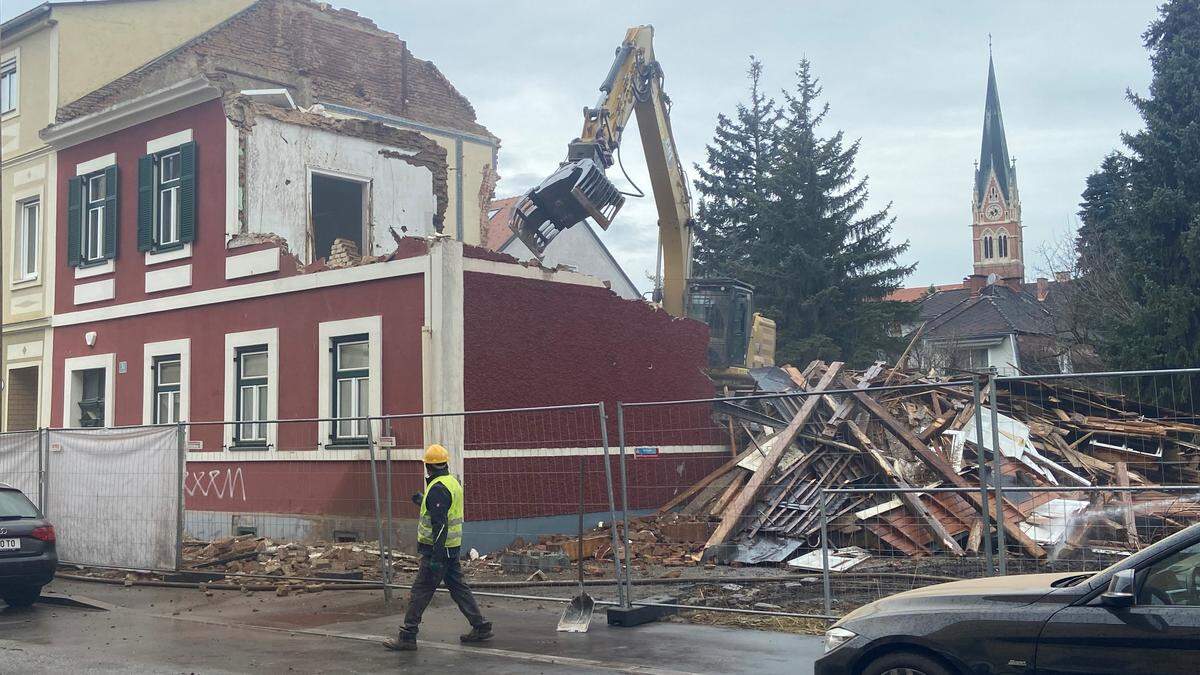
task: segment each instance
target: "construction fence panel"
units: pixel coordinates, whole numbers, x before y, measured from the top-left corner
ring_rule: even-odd
[[[37,430],[0,433],[0,483],[5,483],[20,490],[40,508],[43,507],[41,474],[42,470],[42,432]]]
[[[177,549],[181,491],[181,430],[176,426],[52,430],[46,431],[46,516],[56,527],[58,554],[62,562],[83,565],[104,565],[143,569],[174,569],[178,563]]]
[[[382,464],[371,460],[377,451],[377,422],[304,419],[239,423],[193,423],[186,426],[188,448],[183,483],[185,505],[182,546],[185,568],[196,572],[269,578],[310,578],[354,582],[383,580],[380,505],[376,497],[382,485]]]
[[[383,516],[399,550],[415,553],[419,494],[424,491],[423,451],[434,442],[450,450],[450,471],[461,478],[466,500],[462,551],[469,579],[503,585],[550,582],[562,584],[576,578],[581,550],[585,578],[595,582],[607,581],[615,594],[613,540],[609,527],[615,514],[611,478],[616,468],[616,453],[608,447],[608,425],[615,431],[615,421],[608,420],[599,404],[490,411],[394,416],[382,418],[380,461],[384,463]],[[533,585],[521,592],[538,593]],[[579,544],[581,513],[583,541]]]
[[[817,364],[803,372],[792,368],[781,382],[760,382],[760,388],[774,393],[696,401],[626,404],[621,407],[623,456],[626,460],[632,558],[630,588],[634,600],[663,595],[696,609],[791,615],[827,615],[821,581],[822,507],[828,520],[851,523],[839,545],[863,551],[898,575],[933,575],[929,560],[953,561],[943,577],[988,575],[990,552],[975,445],[965,438],[979,408],[974,379],[888,384],[878,371],[853,376],[834,365]],[[943,483],[970,488],[959,494],[934,497],[891,494],[893,489]],[[821,490],[844,487],[878,488],[871,493],[829,496],[823,506]]]
[[[1005,574],[1098,572],[1139,550],[1124,539],[1123,515],[1131,517],[1134,535],[1143,547],[1178,531],[1200,517],[1200,486],[1156,486],[1127,488],[1041,485],[1002,490],[1007,509],[1016,527],[1045,550],[1039,557],[1010,546]],[[840,512],[833,504],[865,500],[885,504],[899,504],[906,495],[928,502],[968,498],[975,489],[946,487],[895,489],[845,487],[822,490],[827,506],[825,523],[826,544],[807,556],[810,573],[820,577],[826,609],[839,616],[873,600],[924,586],[981,576],[981,568],[969,558],[941,550],[906,559],[904,564],[886,549],[864,543],[862,533],[895,527],[894,515],[879,508]],[[1112,541],[1118,531],[1123,539]]]

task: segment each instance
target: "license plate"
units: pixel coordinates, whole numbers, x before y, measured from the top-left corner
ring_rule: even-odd
[[[0,539],[0,551],[9,551],[20,550],[20,539],[12,538],[7,538],[5,539]]]

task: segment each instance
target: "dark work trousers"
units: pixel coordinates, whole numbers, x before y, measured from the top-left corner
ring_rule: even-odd
[[[405,616],[403,630],[413,635],[417,634],[423,613],[432,599],[438,586],[444,581],[451,597],[473,628],[488,623],[481,613],[472,592],[463,577],[459,559],[455,557],[442,561],[440,569],[436,572],[431,566],[431,557],[421,554],[419,568],[411,590],[410,600]]]

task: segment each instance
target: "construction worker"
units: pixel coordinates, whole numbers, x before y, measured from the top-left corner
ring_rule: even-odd
[[[459,637],[462,643],[479,643],[493,638],[492,624],[483,617],[472,593],[463,576],[459,560],[462,537],[464,506],[463,488],[457,479],[448,472],[449,453],[442,445],[434,444],[427,449],[423,459],[426,472],[426,492],[412,495],[413,502],[420,506],[418,534],[419,569],[412,586],[408,608],[396,639],[383,642],[386,648],[400,651],[417,650],[416,638],[423,613],[439,585],[444,581],[453,600],[472,626],[472,631]]]

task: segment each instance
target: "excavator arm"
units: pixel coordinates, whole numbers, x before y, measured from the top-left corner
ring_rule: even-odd
[[[567,161],[550,177],[523,197],[516,206],[510,227],[535,254],[540,256],[557,233],[591,216],[605,230],[624,203],[624,197],[604,174],[612,166],[630,115],[636,115],[656,205],[663,264],[662,303],[665,310],[676,316],[684,315],[691,254],[691,201],[684,172],[678,157],[669,119],[669,99],[663,91],[663,74],[653,52],[653,27],[637,26],[629,29],[600,88],[601,96],[595,107],[585,108],[582,134],[569,144]]]

